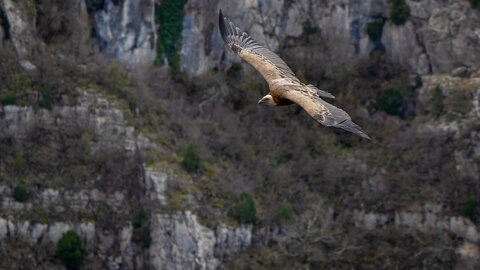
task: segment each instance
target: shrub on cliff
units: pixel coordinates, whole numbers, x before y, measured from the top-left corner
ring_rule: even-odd
[[[195,145],[191,142],[190,142],[186,149],[184,153],[184,158],[182,164],[184,168],[187,172],[197,172],[200,167],[200,157],[198,153],[198,151]]]
[[[240,196],[238,203],[235,210],[235,216],[239,222],[250,223],[254,223],[256,220],[256,209],[255,202],[252,195],[251,195],[247,193],[243,192]]]
[[[410,14],[410,8],[407,3],[403,0],[392,0],[392,5],[393,5],[391,10],[390,17],[393,23],[397,25],[403,25],[406,21],[408,18]]]
[[[178,53],[181,46],[181,35],[183,27],[182,23],[183,19],[184,6],[187,1],[185,0],[167,0],[165,1],[161,1],[161,4],[155,4],[155,10],[156,22],[158,26],[157,58],[154,64],[158,66],[163,65],[163,55],[165,55],[168,60],[171,70],[172,75],[178,75],[180,71],[180,57]]]
[[[9,105],[15,105],[17,103],[17,99],[15,95],[13,94],[8,94],[1,98],[0,99],[0,103],[2,106]]]
[[[28,198],[28,194],[25,188],[18,186],[17,185],[14,189],[13,195],[14,199],[18,202],[25,202]]]
[[[57,257],[61,259],[66,268],[70,270],[77,270],[81,264],[83,260],[85,254],[85,250],[82,246],[81,238],[72,230],[70,230],[65,233],[64,232],[57,244],[57,249],[56,253]]]
[[[476,210],[479,205],[479,204],[471,195],[466,201],[462,210],[463,215],[469,218],[473,221],[475,222],[477,218],[477,212]]]
[[[430,100],[431,106],[431,111],[434,116],[438,117],[444,110],[444,98],[443,91],[441,87],[437,85],[433,90],[431,96]]]
[[[279,209],[279,213],[278,211],[277,217],[286,221],[287,221],[291,220],[292,216],[293,216],[294,212],[292,205],[288,203],[281,203]]]
[[[391,88],[377,98],[376,109],[384,111],[390,115],[403,116],[407,99],[407,95],[408,89],[400,87],[401,88]]]
[[[24,157],[20,154],[17,154],[13,160],[12,167],[14,172],[16,173],[20,173],[25,169],[26,165],[26,161]]]
[[[383,27],[385,22],[385,19],[381,18],[374,21],[375,22],[368,23],[367,28],[367,33],[371,40],[375,42],[376,42],[380,41],[382,34]]]
[[[139,245],[144,248],[148,248],[150,246],[151,240],[149,225],[148,219],[147,215],[144,210],[140,210],[132,222],[133,230],[132,240]]]
[[[469,0],[471,4],[472,7],[475,8],[480,7],[480,0]]]
[[[52,101],[53,97],[52,92],[52,88],[50,87],[44,87],[41,92],[41,98],[39,102],[39,106],[46,109],[51,110],[52,106]]]

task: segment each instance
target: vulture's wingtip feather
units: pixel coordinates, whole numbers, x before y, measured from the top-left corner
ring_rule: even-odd
[[[361,137],[366,139],[371,140],[371,138],[356,124],[350,120],[347,120],[337,125],[333,125],[333,127],[335,127],[340,128],[353,133]]]
[[[225,42],[227,42],[226,37],[226,30],[225,25],[224,18],[221,8],[219,11],[219,27],[221,35]]]

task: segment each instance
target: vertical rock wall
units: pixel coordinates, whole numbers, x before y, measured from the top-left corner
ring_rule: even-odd
[[[210,1],[190,0],[185,7],[186,13],[183,24],[182,69],[193,74],[203,73],[216,66],[225,66],[238,59],[235,55],[226,51],[218,32],[217,19],[218,10],[222,7],[225,15],[260,43],[275,51],[279,51],[288,39],[301,37],[306,23],[318,29],[317,34],[327,39],[331,37],[332,42],[326,46],[334,47],[352,46],[351,57],[367,55],[375,48],[367,33],[367,25],[379,18],[389,18],[391,6],[387,0],[374,0],[362,1],[346,0],[319,1],[307,0],[295,1],[273,0]],[[387,55],[391,60],[405,66],[413,73],[424,74],[449,72],[461,65],[476,69],[480,60],[480,55],[474,52],[480,51],[480,11],[473,9],[467,1],[432,1],[406,1],[411,8],[411,15],[404,25],[397,26],[388,19],[384,26],[382,40]]]
[[[154,0],[122,0],[118,1],[110,0],[105,0],[101,9],[94,13],[95,29],[96,35],[100,43],[101,49],[104,53],[130,65],[135,65],[143,63],[152,63],[155,58],[156,44],[154,5]]]

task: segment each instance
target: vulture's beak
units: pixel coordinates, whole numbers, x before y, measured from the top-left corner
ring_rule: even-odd
[[[262,104],[266,102],[265,100],[261,99],[258,101],[258,104]]]

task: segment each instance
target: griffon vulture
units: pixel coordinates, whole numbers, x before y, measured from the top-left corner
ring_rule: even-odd
[[[352,121],[349,115],[344,111],[326,102],[321,98],[335,98],[332,94],[319,89],[312,85],[306,85],[297,78],[294,73],[281,58],[252,39],[247,33],[243,32],[224,16],[220,9],[219,18],[219,25],[221,36],[230,49],[260,72],[267,82],[269,86],[270,92],[257,102],[257,103],[272,106],[278,106],[289,105],[295,103],[299,105],[312,117],[324,126],[340,128],[353,133],[366,139],[370,139],[368,135],[364,133],[360,127]]]

